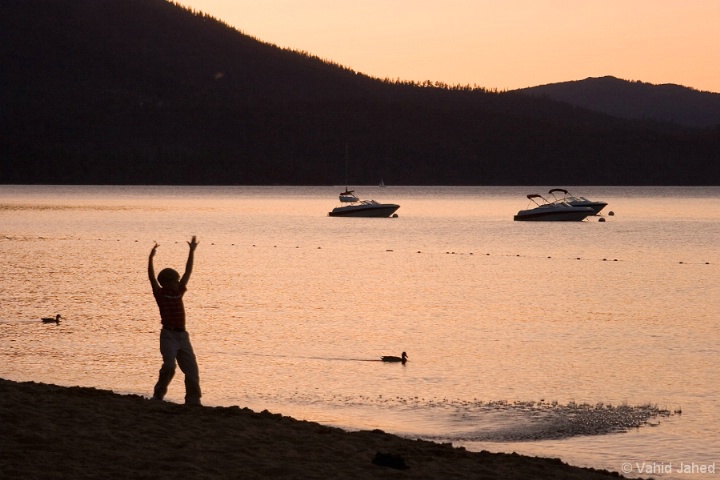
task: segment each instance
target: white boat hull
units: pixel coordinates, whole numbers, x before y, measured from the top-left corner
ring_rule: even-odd
[[[575,207],[590,207],[593,211],[593,215],[599,214],[601,210],[607,206],[607,202],[594,202],[586,199],[584,200],[572,200],[567,203]]]
[[[327,214],[330,216],[337,217],[390,217],[401,206],[394,204],[366,203],[357,204],[337,207]]]
[[[514,217],[514,221],[582,221],[589,216],[596,213],[591,207],[564,207],[542,206],[532,209],[519,211]]]

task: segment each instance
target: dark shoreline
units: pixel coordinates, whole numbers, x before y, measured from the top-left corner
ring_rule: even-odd
[[[268,412],[257,413],[241,407],[187,407],[172,403],[152,401],[137,395],[119,395],[110,391],[79,387],[63,387],[32,382],[16,382],[0,379],[0,478],[198,478],[210,479],[231,478],[394,478],[577,479],[625,478],[615,472],[569,466],[560,460],[501,453],[471,452],[446,444],[406,439],[378,431],[349,432]],[[408,468],[402,470],[372,463],[378,452],[392,455],[391,460],[402,460]]]

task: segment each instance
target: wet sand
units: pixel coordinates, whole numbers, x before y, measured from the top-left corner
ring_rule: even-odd
[[[0,478],[46,479],[107,478],[161,479],[166,478],[220,479],[231,478],[331,479],[413,478],[432,479],[593,479],[622,478],[618,473],[570,466],[559,460],[484,452],[471,452],[445,444],[403,438],[378,431],[349,432],[268,412],[257,413],[240,407],[193,407],[151,400],[135,395],[119,395],[110,391],[77,387],[69,388],[31,382],[19,383],[0,379]]]

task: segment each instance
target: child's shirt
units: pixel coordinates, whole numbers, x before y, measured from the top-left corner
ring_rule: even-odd
[[[183,301],[183,294],[187,291],[187,287],[180,285],[178,293],[168,291],[162,288],[153,292],[160,311],[161,321],[163,326],[174,328],[185,328],[185,311]]]

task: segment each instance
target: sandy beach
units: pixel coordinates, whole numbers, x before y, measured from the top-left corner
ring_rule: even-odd
[[[119,395],[110,391],[77,387],[70,388],[32,382],[19,383],[0,379],[0,478],[46,479],[51,478],[176,478],[219,479],[223,478],[352,479],[386,478],[461,479],[583,479],[622,478],[618,473],[569,466],[560,460],[484,452],[471,452],[445,444],[402,438],[379,431],[349,432],[264,411],[259,413],[240,407],[193,407],[150,400],[137,395]]]

